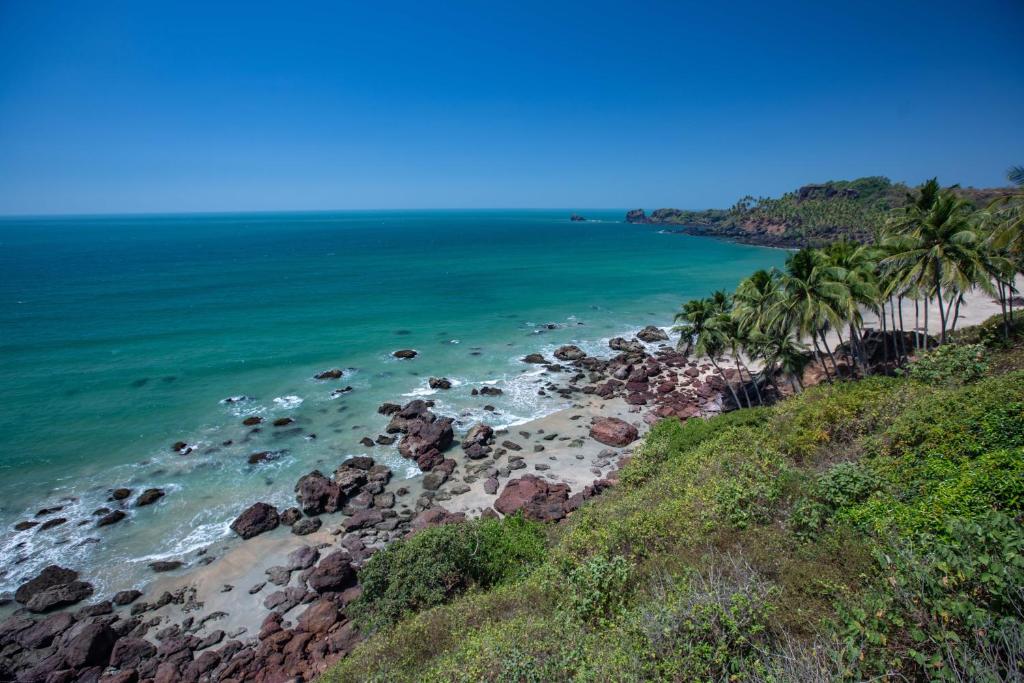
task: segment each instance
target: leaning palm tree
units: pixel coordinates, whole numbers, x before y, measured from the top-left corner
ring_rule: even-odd
[[[693,349],[695,341],[701,334],[706,324],[717,313],[717,307],[711,299],[694,299],[683,303],[680,312],[676,314],[674,319],[676,323],[672,330],[680,333],[678,345],[685,356],[689,356]]]
[[[801,336],[810,338],[828,380],[832,378],[821,350],[822,345],[828,354],[834,370],[838,371],[836,360],[827,343],[826,332],[830,327],[837,328],[844,323],[840,311],[845,309],[849,293],[842,281],[841,271],[829,264],[823,254],[815,249],[805,248],[790,256],[786,262],[785,271],[780,280],[782,295],[773,307],[771,316],[782,321],[783,328],[793,330]]]
[[[717,310],[717,312],[708,319],[696,335],[693,350],[699,356],[708,358],[727,387],[737,407],[742,407],[739,397],[718,361],[723,355],[728,344],[727,336],[722,324],[727,316],[713,298],[703,300],[708,310]]]
[[[795,393],[799,393],[803,389],[802,378],[805,369],[811,360],[806,347],[798,341],[793,333],[776,326],[766,333],[760,333],[756,339],[760,354],[765,363],[766,371],[777,392],[781,395],[778,385],[774,381],[774,376],[777,371],[788,379]]]

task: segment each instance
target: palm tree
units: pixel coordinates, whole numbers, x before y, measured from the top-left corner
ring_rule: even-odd
[[[971,205],[948,189],[940,192],[927,212],[918,215],[916,208],[908,212],[914,216],[913,222],[906,224],[906,234],[910,239],[904,243],[902,250],[887,257],[885,261],[904,271],[906,280],[924,289],[927,301],[933,293],[937,298],[940,317],[940,343],[945,343],[950,310],[961,293],[977,284],[990,289],[991,283],[978,281],[975,274],[981,257],[978,251],[979,235],[971,221]]]
[[[695,311],[699,310],[701,315],[710,314],[702,320],[699,331],[695,332],[693,350],[699,357],[708,357],[730,392],[736,406],[742,407],[739,397],[718,362],[727,347],[727,336],[722,324],[728,316],[721,300],[714,297],[701,300],[701,305],[692,307]]]
[[[868,309],[883,314],[879,317],[884,320],[884,310],[881,306],[881,301],[876,278],[877,265],[872,248],[845,240],[832,243],[826,251],[827,260],[836,270],[838,276],[848,295],[837,299],[835,303],[841,307],[840,314],[849,326],[849,340],[852,360],[855,366],[859,363],[866,374],[870,372],[869,362],[862,343],[862,334],[863,322],[862,309]]]
[[[802,336],[809,336],[828,379],[832,379],[819,346],[819,339],[826,350],[834,368],[838,372],[837,364],[825,337],[826,330],[830,327],[838,327],[844,322],[839,310],[845,309],[849,293],[842,281],[841,271],[829,264],[822,253],[816,249],[805,248],[790,256],[786,261],[785,270],[780,282],[783,294],[775,304],[772,316],[780,319],[784,329],[790,329]]]
[[[681,334],[678,344],[685,356],[689,356],[693,349],[695,340],[700,336],[706,323],[716,314],[716,307],[712,299],[694,299],[684,303],[680,312],[675,315],[674,319],[677,324],[672,329]]]
[[[754,340],[765,363],[766,371],[777,392],[781,395],[778,385],[774,381],[775,372],[781,372],[789,381],[796,394],[803,390],[801,378],[806,367],[812,359],[807,353],[806,346],[797,341],[793,333],[775,325],[768,333],[761,332]]]

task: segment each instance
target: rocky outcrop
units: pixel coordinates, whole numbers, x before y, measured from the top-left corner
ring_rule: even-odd
[[[638,224],[644,224],[648,222],[646,214],[643,209],[635,209],[627,211],[625,219],[627,223]]]
[[[392,353],[395,358],[402,359],[410,359],[414,358],[418,355],[417,351],[410,349],[401,349],[403,350],[398,350]]]
[[[33,578],[19,586],[15,593],[15,601],[25,606],[30,611],[38,613],[77,603],[93,594],[93,588],[90,583],[79,580],[78,572],[56,565],[49,565]]]
[[[636,335],[639,340],[650,343],[661,341],[666,341],[670,338],[662,329],[652,325],[649,325],[644,328]]]
[[[340,379],[343,375],[343,371],[337,367],[332,369],[326,370],[316,374],[314,377],[318,380],[323,380]]]
[[[257,502],[241,513],[230,525],[231,530],[244,539],[248,539],[279,527],[280,519],[277,508],[264,502]]]
[[[575,222],[583,222],[587,220],[586,218],[576,213],[572,213],[570,217],[570,221]]]
[[[343,504],[341,490],[336,482],[324,475],[317,469],[300,478],[294,489],[298,504],[303,513],[309,516],[337,512]]]
[[[553,354],[556,359],[564,361],[575,361],[583,359],[587,355],[578,346],[572,345],[565,345],[558,348]]]
[[[601,443],[611,446],[625,446],[639,438],[637,428],[621,419],[612,417],[597,419],[590,427],[590,436]]]
[[[525,475],[518,479],[510,480],[493,505],[495,509],[505,515],[520,511],[525,518],[536,521],[557,521],[566,516],[565,504],[569,497],[569,485],[562,483],[553,483],[534,475]]]

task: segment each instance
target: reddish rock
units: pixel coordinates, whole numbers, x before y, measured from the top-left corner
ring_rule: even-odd
[[[590,436],[603,444],[611,446],[624,446],[638,439],[638,431],[634,426],[618,418],[608,417],[595,421],[590,429]]]
[[[451,418],[438,418],[430,422],[418,420],[410,424],[405,435],[399,443],[399,450],[403,457],[414,459],[422,453],[434,449],[442,452],[452,444],[454,437]]]
[[[61,649],[65,664],[71,668],[80,668],[88,666],[106,666],[109,661],[117,636],[110,628],[102,624],[95,623],[87,625],[66,643]]]
[[[525,518],[537,521],[557,521],[565,516],[564,504],[568,498],[569,486],[563,483],[552,483],[534,475],[525,475],[521,478],[509,481],[494,504],[494,508],[503,514],[508,515],[521,510]]]
[[[156,655],[157,648],[148,641],[142,638],[126,637],[120,639],[114,644],[110,659],[110,665],[119,668],[135,668],[144,661]]]
[[[339,592],[354,585],[356,581],[356,574],[351,565],[351,557],[345,551],[337,551],[323,558],[310,575],[307,581],[310,588],[318,593],[331,592]]]
[[[336,512],[342,505],[342,493],[338,484],[325,476],[317,469],[300,478],[295,487],[296,496],[300,509],[307,515]]]
[[[340,618],[338,607],[335,603],[329,600],[320,600],[310,605],[298,619],[297,628],[310,634],[322,634],[327,632]]]
[[[465,513],[453,513],[442,507],[433,507],[418,514],[413,520],[411,524],[411,530],[416,531],[426,528],[454,523],[459,523],[465,521]]]
[[[232,530],[244,539],[248,539],[277,527],[280,522],[278,510],[273,506],[263,502],[257,502],[245,510],[229,525]]]

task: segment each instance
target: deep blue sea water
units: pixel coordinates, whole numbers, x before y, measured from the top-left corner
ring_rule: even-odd
[[[606,339],[651,324],[666,326],[682,301],[728,287],[757,268],[782,264],[784,252],[680,235],[620,222],[623,211],[582,211],[595,221],[571,223],[568,211],[514,211],[494,210],[189,215],[0,220],[0,591],[9,590],[44,564],[62,557],[104,588],[142,582],[145,562],[197,549],[228,534],[227,525],[240,508],[257,499],[289,504],[294,480],[314,467],[332,468],[350,454],[371,453],[410,477],[417,473],[389,447],[363,448],[358,440],[381,432],[377,404],[426,394],[429,376],[448,376],[458,386],[432,395],[441,410],[468,426],[489,402],[499,409],[488,421],[511,425],[564,407],[560,398],[537,396],[536,367],[520,363],[521,356],[571,342],[607,355]],[[127,521],[97,530],[91,516],[116,486],[165,488],[169,494],[155,506],[133,510]],[[13,524],[55,504],[68,522],[48,531],[13,531]],[[295,417],[296,429],[268,429],[250,435],[240,421],[249,414]],[[250,452],[284,450],[284,457],[259,467],[246,463]],[[350,369],[340,382],[317,382],[311,375],[332,366]],[[471,397],[470,390],[488,381],[505,390],[501,397]],[[400,347],[417,349],[417,359],[400,362],[389,355]],[[171,452],[170,445],[180,440],[197,446],[188,457]],[[354,391],[332,400],[331,389],[349,385]],[[222,398],[245,395],[249,400],[225,405]]]

